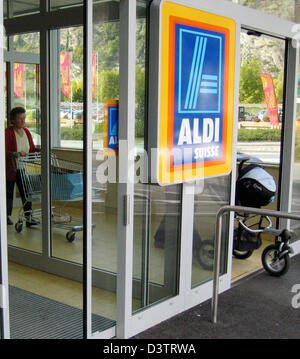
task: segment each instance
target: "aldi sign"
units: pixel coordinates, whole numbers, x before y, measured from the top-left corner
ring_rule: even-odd
[[[104,155],[108,156],[116,154],[118,151],[119,144],[118,137],[119,109],[118,104],[118,100],[105,100],[104,103]]]
[[[234,92],[235,24],[233,20],[168,1],[156,1],[154,5],[160,21],[158,39],[160,46],[157,63],[159,76],[157,87],[157,113],[154,119],[153,112],[148,118],[153,120],[157,120],[156,133],[152,133],[152,147],[157,146],[156,162],[154,170],[157,182],[161,184],[178,183],[189,180],[222,175],[231,172],[233,106]],[[154,48],[153,42],[149,51]]]

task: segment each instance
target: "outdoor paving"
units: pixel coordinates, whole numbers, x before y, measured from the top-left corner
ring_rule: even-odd
[[[300,339],[300,308],[294,309],[292,305],[292,298],[297,294],[292,292],[292,287],[296,284],[300,284],[300,254],[291,259],[291,266],[287,274],[278,278],[272,277],[263,271],[244,280],[229,290],[219,296],[218,317],[218,324],[211,324],[210,317],[211,301],[205,302],[179,315],[135,336],[135,339],[253,339]],[[300,307],[300,295],[296,301]]]

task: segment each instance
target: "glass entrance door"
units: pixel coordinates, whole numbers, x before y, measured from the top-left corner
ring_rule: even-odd
[[[119,165],[121,161],[126,161],[125,154],[120,151],[118,142],[119,130],[119,114],[120,54],[120,6],[119,1],[112,2],[100,1],[87,1],[87,12],[90,16],[87,22],[86,32],[89,40],[86,48],[87,58],[87,71],[85,81],[87,88],[87,99],[85,134],[85,153],[87,182],[86,195],[86,239],[87,291],[86,295],[87,305],[87,337],[111,337],[115,335],[115,328],[117,317],[117,277],[119,261],[118,254],[118,226],[120,213],[119,208]]]
[[[8,297],[8,284],[7,249],[6,219],[5,212],[6,214],[5,187],[5,176],[4,171],[0,171],[0,187],[2,191],[0,198],[0,339],[9,338],[9,320]],[[1,31],[0,36],[0,40],[2,41],[2,45],[0,48],[0,62],[1,66],[0,71],[0,112],[2,120],[0,123],[0,143],[4,144],[5,140],[4,131],[5,133],[5,94],[5,86],[4,77],[5,70],[3,48],[5,48],[3,34]],[[3,29],[3,1],[0,4],[0,28]],[[1,169],[5,168],[5,155],[0,155],[0,167]]]

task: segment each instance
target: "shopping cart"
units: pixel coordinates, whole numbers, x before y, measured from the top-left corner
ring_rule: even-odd
[[[69,242],[73,242],[75,238],[76,233],[83,230],[82,219],[71,216],[65,209],[68,202],[81,200],[83,197],[83,187],[82,164],[80,163],[58,158],[53,154],[51,154],[50,169],[51,199],[53,206],[51,206],[51,217],[53,226],[67,230],[66,237]],[[17,159],[17,167],[20,171],[26,202],[41,203],[42,188],[41,177],[41,157],[40,153],[34,153]],[[37,220],[41,217],[42,212],[41,208],[33,209],[29,213],[25,213],[22,207],[19,212],[19,218],[15,228],[18,233],[22,231],[24,220],[32,219]],[[59,203],[59,209],[55,206]]]

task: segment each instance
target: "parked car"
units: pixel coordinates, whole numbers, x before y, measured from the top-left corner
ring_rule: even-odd
[[[251,115],[247,112],[244,111],[244,107],[239,107],[239,114],[238,121],[252,121],[252,115]]]

